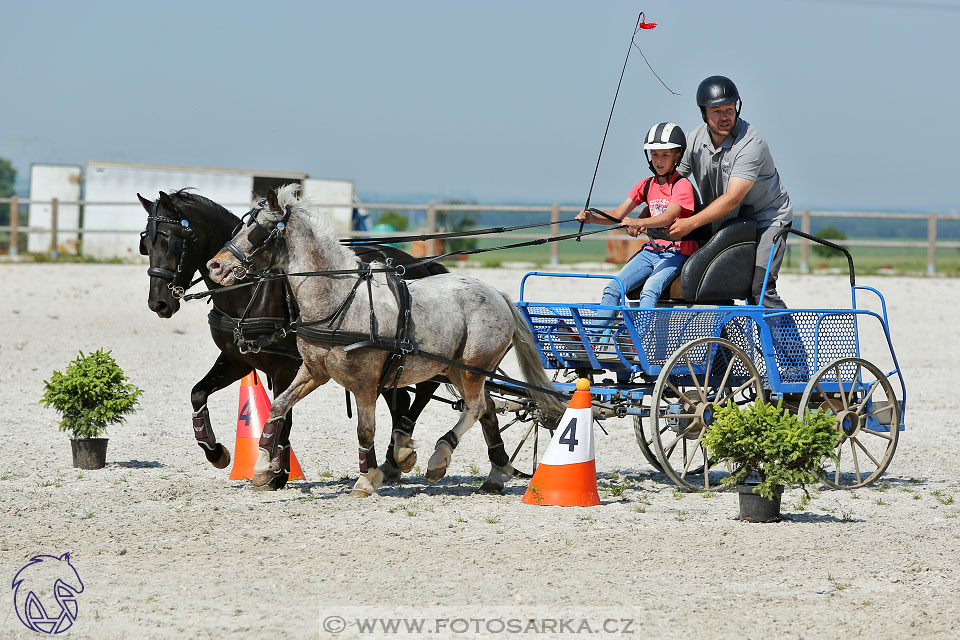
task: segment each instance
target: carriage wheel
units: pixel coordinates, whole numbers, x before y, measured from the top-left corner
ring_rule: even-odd
[[[684,490],[721,490],[720,481],[731,472],[729,467],[716,465],[709,457],[703,443],[703,438],[713,421],[716,405],[725,405],[729,399],[742,405],[763,397],[762,380],[752,360],[740,349],[729,341],[718,338],[701,338],[685,345],[672,354],[664,366],[654,387],[650,420],[652,443],[663,471]]]
[[[653,449],[652,438],[645,433],[641,417],[635,415],[633,419],[636,438],[642,453],[650,465],[654,467],[658,472],[662,472],[663,469],[657,456]]]
[[[900,422],[899,405],[889,380],[874,364],[860,358],[846,357],[834,361],[820,370],[808,384],[801,399],[799,415],[804,416],[806,412],[821,409],[836,415],[836,427],[843,435],[837,447],[838,463],[828,459],[824,461],[823,480],[831,488],[850,489],[866,486],[876,481],[888,466],[897,446]]]
[[[536,469],[539,459],[545,452],[553,433],[553,429],[547,429],[541,420],[538,414],[518,414],[505,425],[499,428],[503,438],[506,451],[514,468],[516,476],[527,479],[531,478]],[[546,430],[543,434],[540,430]]]
[[[656,471],[663,472],[663,468],[657,455],[653,448],[653,437],[647,433],[642,423],[642,418],[639,416],[634,416],[634,426],[637,442],[644,456],[650,465],[654,467]],[[703,472],[703,465],[699,465],[687,473],[695,475]],[[661,425],[661,437],[663,437],[663,431],[670,428],[665,423]],[[687,392],[688,397],[692,396],[692,392]]]

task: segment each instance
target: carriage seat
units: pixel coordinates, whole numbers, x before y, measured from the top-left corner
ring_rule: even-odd
[[[686,260],[679,275],[664,292],[659,300],[663,303],[732,304],[734,300],[747,299],[750,295],[754,272],[756,248],[756,222],[753,217],[753,207],[743,206],[736,212],[712,224],[706,229],[710,234],[709,239],[701,243],[701,248]],[[642,290],[640,285],[627,293],[628,300],[637,300]]]

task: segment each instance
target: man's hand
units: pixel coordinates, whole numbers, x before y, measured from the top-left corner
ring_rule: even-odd
[[[582,209],[575,217],[577,221],[582,223],[586,222],[589,217],[590,217],[590,213]]]
[[[688,235],[695,230],[699,226],[692,220],[694,219],[687,217],[689,218],[679,218],[670,225],[668,232],[671,238],[675,240],[678,240]]]

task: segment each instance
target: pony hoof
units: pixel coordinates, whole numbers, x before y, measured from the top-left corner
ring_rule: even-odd
[[[434,483],[438,481],[445,476],[446,470],[445,466],[440,468],[428,469],[425,478],[428,482]]]
[[[360,475],[353,488],[350,494],[351,497],[358,498],[368,497],[374,494],[383,481],[383,474],[379,467],[371,470],[366,474]]]
[[[252,483],[254,487],[262,487],[269,484],[274,478],[274,473],[270,471],[264,471],[260,472],[255,472],[252,479]]]
[[[401,469],[395,465],[388,461],[378,467],[384,475],[384,482],[395,483],[401,481]]]
[[[488,480],[480,486],[480,491],[486,493],[501,493],[504,489],[504,484],[502,483],[493,482]]]
[[[267,485],[264,485],[271,490],[278,490],[283,489],[288,480],[289,474],[286,472],[277,472],[273,477]]]
[[[213,450],[206,449],[206,447],[202,447],[206,457],[211,464],[216,468],[221,469],[225,468],[230,464],[231,456],[229,452],[221,443],[217,443]]]
[[[399,470],[404,473],[408,473],[415,467],[417,460],[417,455],[416,451],[412,449],[410,449],[400,452],[407,455],[397,456],[395,451],[395,457],[397,460],[399,466]]]
[[[437,443],[437,447],[430,459],[427,466],[426,480],[429,482],[438,482],[445,474],[450,462],[450,454],[451,450],[449,446],[446,442],[441,441]]]

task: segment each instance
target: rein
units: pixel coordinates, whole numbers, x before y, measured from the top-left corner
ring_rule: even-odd
[[[503,233],[525,229],[576,222],[576,217],[571,219],[506,227],[494,227],[468,231],[450,232],[402,236],[389,236],[354,238],[344,238],[340,239],[341,244],[350,245],[383,244],[392,243],[420,241],[438,239],[467,237]]]
[[[537,245],[601,233],[608,231],[610,227],[579,233],[573,233],[560,236],[543,238],[495,247],[455,251],[426,257],[407,265],[391,265],[389,258],[385,267],[377,268],[370,267],[370,273],[391,273],[402,277],[406,270],[445,258],[457,255],[469,255],[493,251],[524,247]],[[298,272],[282,274],[267,272],[262,272],[242,267],[233,271],[238,278],[251,277],[255,280],[185,295],[182,300],[192,300],[207,297],[213,294],[256,285],[259,280],[266,279],[273,279],[290,276],[307,277],[328,277],[344,275],[356,275],[362,271],[358,269],[349,269],[318,271]],[[611,217],[598,210],[593,211],[615,220]]]

